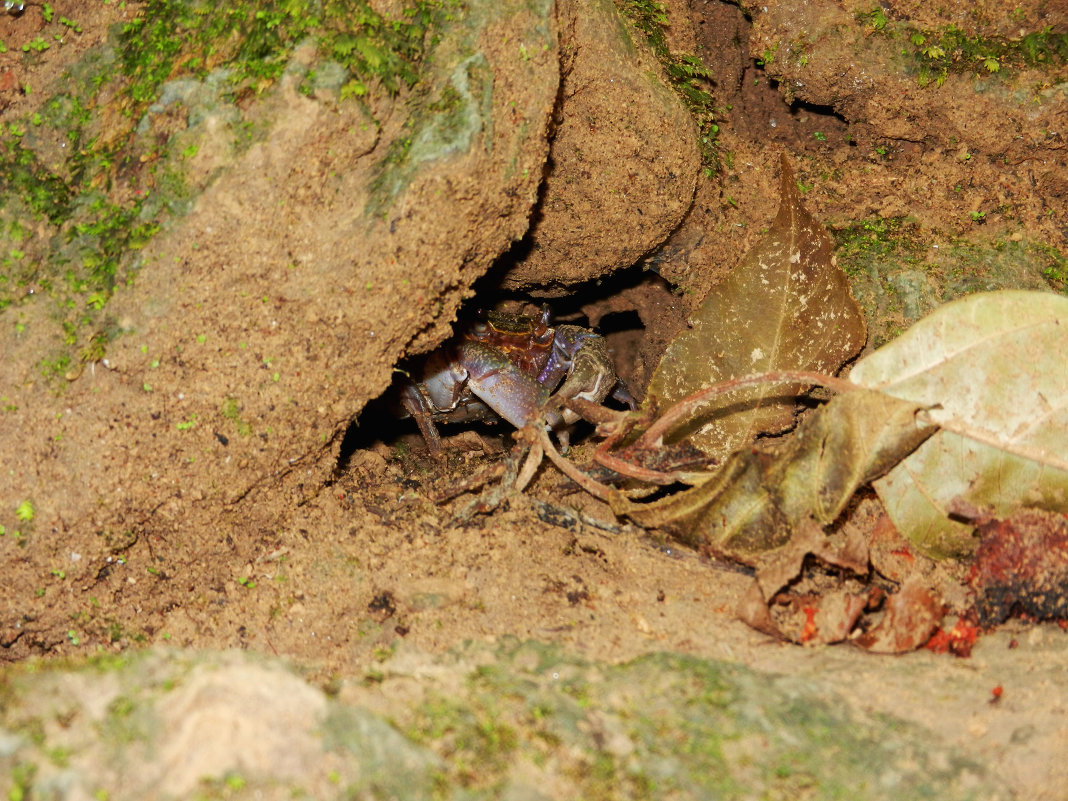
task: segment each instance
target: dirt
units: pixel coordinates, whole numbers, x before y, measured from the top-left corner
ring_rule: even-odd
[[[497,462],[511,439],[504,427],[448,430],[446,464],[431,459],[410,420],[395,420],[382,396],[395,375],[448,337],[456,317],[507,301],[534,305],[550,294],[557,318],[589,323],[606,332],[621,374],[639,397],[659,354],[708,290],[737,264],[775,215],[780,152],[794,162],[809,211],[835,233],[858,221],[908,217],[926,264],[962,242],[986,250],[1015,243],[1018,269],[1003,284],[1051,287],[1036,253],[1068,248],[1068,71],[1063,64],[984,76],[969,70],[923,89],[879,34],[837,3],[770,2],[756,6],[694,0],[669,3],[671,47],[699,54],[712,69],[720,168],[706,177],[694,162],[696,125],[672,144],[658,134],[659,113],[635,135],[604,136],[639,116],[606,95],[589,104],[590,121],[566,117],[582,76],[559,72],[572,27],[564,17],[508,8],[457,39],[486,56],[469,68],[467,87],[495,85],[492,96],[470,91],[470,137],[493,147],[469,147],[462,127],[438,133],[457,154],[399,176],[379,215],[364,216],[376,170],[392,142],[412,133],[405,98],[346,105],[299,93],[292,77],[245,112],[266,122],[264,138],[241,150],[221,116],[196,131],[196,202],[146,246],[137,278],[109,301],[126,334],[61,387],[39,377],[37,364],[54,339],[45,304],[27,302],[4,310],[0,428],[6,480],[0,489],[1,659],[13,663],[147,648],[246,649],[298,663],[320,687],[363,677],[399,648],[435,659],[467,642],[511,637],[555,645],[576,657],[612,664],[663,651],[820,681],[835,705],[909,721],[998,774],[1019,797],[1054,800],[1068,795],[1068,684],[1063,680],[1068,634],[1057,626],[1013,622],[981,640],[968,660],[923,652],[879,658],[845,646],[810,649],[779,643],[739,622],[734,611],[751,578],[739,567],[710,561],[658,534],[616,521],[608,509],[544,466],[527,492],[509,494],[494,513],[454,519],[467,498],[438,505],[434,492]],[[0,19],[0,122],[31,113],[68,64],[137,12],[136,5],[57,3],[54,13],[76,18],[83,29],[73,45],[23,59],[20,47],[39,33],[37,12]],[[556,211],[599,230],[588,254],[562,226],[567,261],[595,261],[595,271],[555,269],[546,240],[522,239],[562,175],[584,184]],[[657,204],[653,184],[669,196],[655,224],[627,227],[620,216],[635,200],[612,202],[602,219],[593,199],[628,179],[624,170],[592,170],[578,156],[553,171],[563,147],[596,149],[596,164],[631,163],[642,175],[637,203]],[[889,4],[894,19],[1001,34],[997,3],[937,15],[925,4]],[[874,325],[893,331],[948,297],[946,283],[922,284]],[[1018,5],[1019,28],[1066,30],[1063,12],[1038,2]],[[854,274],[856,294],[877,299],[899,275],[883,263],[884,274]],[[786,43],[804,39],[808,58],[786,58]],[[642,167],[669,158],[692,174]],[[32,522],[14,514],[26,499],[35,507]],[[599,268],[607,262],[632,265],[611,275]],[[781,58],[759,62],[776,41]],[[428,76],[446,85],[455,72]]]

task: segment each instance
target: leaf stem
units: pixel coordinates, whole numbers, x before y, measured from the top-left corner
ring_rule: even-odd
[[[676,483],[694,483],[678,473],[668,473],[636,465],[621,459],[606,449],[599,447],[592,456],[594,461],[622,476],[655,485],[666,486]]]
[[[640,447],[660,447],[665,434],[681,421],[693,418],[701,408],[717,397],[746,387],[774,383],[797,383],[822,386],[837,392],[843,393],[862,388],[846,379],[810,371],[780,370],[738,377],[705,388],[682,399],[669,409],[648,429],[642,434],[637,443]]]

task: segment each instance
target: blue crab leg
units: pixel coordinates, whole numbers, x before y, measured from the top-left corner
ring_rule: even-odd
[[[495,412],[514,426],[520,428],[543,417],[551,391],[532,377],[523,372],[498,350],[479,341],[469,341],[459,347],[459,363],[468,374],[467,388]]]

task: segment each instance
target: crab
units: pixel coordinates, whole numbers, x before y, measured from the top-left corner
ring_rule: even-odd
[[[519,429],[540,422],[555,433],[565,452],[569,442],[569,427],[579,416],[563,403],[576,398],[600,404],[610,395],[635,410],[635,401],[617,375],[604,338],[589,329],[567,324],[550,327],[547,307],[537,317],[489,312],[484,319],[469,325],[455,342],[433,353],[426,361],[421,380],[407,382],[400,393],[404,410],[414,418],[432,454],[440,455],[443,451],[437,423],[502,418]]]

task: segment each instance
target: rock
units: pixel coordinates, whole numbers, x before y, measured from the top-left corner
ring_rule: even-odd
[[[889,786],[897,798],[1006,799],[1011,796],[997,777],[917,725],[855,709],[825,683],[787,676],[775,677],[740,667],[681,655],[655,654],[617,665],[587,662],[543,643],[506,640],[496,644],[476,643],[439,657],[403,650],[380,667],[375,681],[343,684],[332,698],[277,662],[236,651],[224,654],[159,650],[71,665],[8,670],[0,716],[0,773],[9,776],[9,798],[107,799],[117,801],[218,796],[235,799],[337,798],[553,798],[626,797],[637,787],[671,786],[675,798],[793,797],[818,787],[820,797],[885,798]]]
[[[307,47],[295,52],[276,86],[237,105],[213,89],[220,76],[181,78],[159,88],[161,100],[144,116],[141,136],[156,148],[171,135],[183,152],[132,162],[131,170],[154,170],[183,187],[190,213],[165,217],[165,229],[129,258],[140,262],[107,302],[107,359],[72,365],[60,396],[42,380],[37,362],[63,344],[46,302],[26,306],[24,323],[34,340],[7,326],[0,336],[0,386],[9,387],[5,424],[64,442],[54,456],[23,448],[8,467],[17,478],[0,490],[2,508],[12,508],[27,497],[40,498],[41,540],[43,559],[52,536],[92,535],[86,513],[104,509],[106,529],[129,530],[157,510],[156,523],[186,518],[191,504],[233,503],[265,478],[287,473],[298,461],[331,470],[330,448],[365,403],[386,389],[402,356],[434,347],[449,334],[456,309],[494,260],[527,230],[548,148],[546,130],[560,80],[554,15],[549,1],[474,4],[448,16],[428,34],[419,83],[395,96],[373,86],[365,100],[340,100],[310,80],[311,73],[333,74]],[[153,204],[170,186],[158,178],[148,193]],[[166,467],[196,464],[179,480]],[[75,242],[66,258],[81,262]]]
[[[691,206],[700,164],[695,123],[665,78],[643,35],[622,19],[608,0],[569,0],[559,5],[563,81],[542,197],[533,226],[514,267],[504,277],[506,288],[534,290],[547,295],[560,295],[566,286],[593,279],[630,265],[666,239]]]

